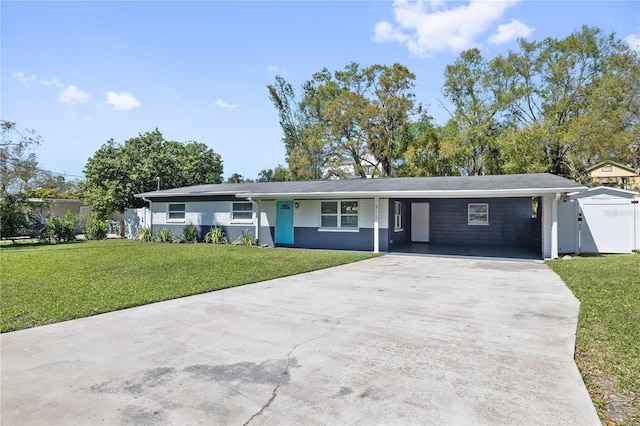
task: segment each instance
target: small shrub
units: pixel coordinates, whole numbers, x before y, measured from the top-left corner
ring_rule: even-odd
[[[153,236],[151,228],[142,228],[136,233],[135,240],[141,241],[144,242],[149,242],[153,241]]]
[[[172,231],[166,228],[162,228],[158,233],[158,240],[161,242],[166,243],[170,243],[174,241],[175,240],[175,236],[172,232]]]
[[[76,233],[75,232],[75,227],[77,220],[76,216],[69,211],[68,210],[62,218],[51,215],[46,220],[45,230],[42,238],[49,242],[54,240],[58,243],[70,242],[75,240]]]
[[[216,227],[212,227],[210,231],[205,235],[205,242],[209,243],[220,244],[225,244],[229,242],[225,234],[223,228],[216,226]]]
[[[196,226],[192,224],[189,224],[184,227],[183,232],[183,240],[188,243],[197,243],[197,230]]]
[[[98,219],[97,215],[92,214],[87,217],[85,228],[85,232],[87,239],[92,240],[102,240],[106,238],[109,226],[107,222],[103,220]]]
[[[255,240],[253,237],[251,229],[247,228],[247,229],[243,230],[241,235],[234,243],[234,244],[239,245],[251,246],[255,245]]]

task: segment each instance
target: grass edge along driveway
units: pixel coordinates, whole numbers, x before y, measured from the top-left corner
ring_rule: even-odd
[[[597,410],[605,424],[640,425],[640,254],[604,255],[582,256],[568,260],[559,259],[546,262],[563,280],[581,303],[576,340],[575,360]]]
[[[79,318],[136,306],[302,273],[361,260],[376,256],[372,253],[320,250],[270,249],[254,247],[205,244],[175,244],[141,243],[128,240],[104,240],[55,245],[25,245],[5,246],[0,249],[0,298],[2,306],[0,318],[0,332],[7,332]]]

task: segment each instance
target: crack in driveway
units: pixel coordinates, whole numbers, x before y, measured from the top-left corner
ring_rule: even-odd
[[[295,345],[287,354],[287,362],[279,380],[272,391],[271,397],[267,401],[260,409],[260,410],[251,416],[242,426],[247,426],[251,422],[257,417],[261,415],[271,404],[275,399],[277,395],[277,392],[282,383],[284,378],[289,374],[289,369],[292,360],[291,356],[294,351],[300,347],[309,343],[315,340],[321,339],[325,337],[330,333],[334,331],[337,326],[341,324],[339,320],[331,329],[321,335],[317,337],[312,338],[300,343]]]

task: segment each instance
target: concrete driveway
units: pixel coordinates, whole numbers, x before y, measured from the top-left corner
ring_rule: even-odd
[[[158,424],[529,424],[600,424],[572,357],[579,304],[560,279],[542,263],[401,255],[388,255],[361,262],[292,277],[1,335],[1,424],[149,425]]]

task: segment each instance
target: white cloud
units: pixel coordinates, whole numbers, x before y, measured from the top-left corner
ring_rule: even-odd
[[[489,38],[490,43],[500,44],[512,41],[521,38],[529,37],[535,29],[517,20],[514,19],[508,24],[499,25],[496,33],[492,34]]]
[[[444,51],[452,51],[456,52],[475,46],[477,37],[488,30],[503,14],[506,9],[516,4],[518,0],[497,1],[475,0],[470,0],[468,4],[452,3],[456,6],[449,7],[449,3],[442,0],[427,1],[423,0],[412,2],[405,0],[396,0],[393,5],[396,25],[383,21],[376,24],[374,36],[374,40],[378,42],[395,41],[405,45],[411,53],[422,56]]]
[[[129,92],[125,92],[117,93],[113,91],[109,91],[106,95],[107,97],[106,104],[110,106],[112,110],[119,111],[129,111],[136,108],[140,107],[140,102]],[[100,104],[98,107],[101,108]]]
[[[286,70],[275,65],[268,65],[268,71],[271,73],[275,73],[287,75],[287,71]]]
[[[631,34],[623,39],[629,45],[631,49],[636,51],[636,52],[640,53],[640,35],[636,34]]]
[[[14,78],[20,81],[23,85],[28,86],[34,81],[38,79],[35,75],[27,76],[22,72],[15,72],[12,74],[12,78]]]
[[[58,96],[58,101],[63,104],[69,105],[73,105],[77,103],[83,103],[88,102],[90,98],[89,94],[83,91],[76,86],[72,85],[68,85]]]
[[[48,87],[53,87],[60,88],[64,87],[64,85],[58,81],[56,77],[54,77],[54,78],[50,80],[45,79],[41,79],[37,82],[41,85]]]
[[[238,105],[236,104],[230,104],[226,102],[221,99],[217,99],[215,102],[216,106],[220,107],[218,108],[229,109],[234,109],[238,107]]]

